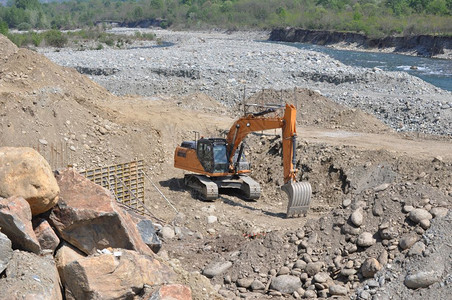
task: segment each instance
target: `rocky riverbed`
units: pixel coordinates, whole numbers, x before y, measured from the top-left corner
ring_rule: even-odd
[[[123,50],[112,49],[77,51],[70,49],[63,49],[57,52],[51,49],[40,49],[46,56],[60,65],[74,67],[80,71],[89,74],[92,79],[118,95],[138,95],[149,97],[161,94],[182,95],[200,91],[231,107],[240,102],[244,94],[248,96],[263,89],[291,89],[297,87],[313,89],[341,104],[355,108],[359,108],[376,116],[398,131],[414,131],[444,135],[452,135],[452,94],[425,82],[404,72],[386,72],[377,68],[369,69],[348,66],[321,53],[298,49],[288,46],[262,42],[268,38],[268,32],[241,32],[233,33],[211,32],[175,32],[164,30],[152,30],[160,40],[171,43],[171,45],[159,46],[154,42],[141,42]],[[125,29],[117,28],[112,31],[133,33],[133,29]]]

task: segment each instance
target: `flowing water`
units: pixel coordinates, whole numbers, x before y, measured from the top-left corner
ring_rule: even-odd
[[[346,50],[340,50],[318,45],[299,43],[287,43],[279,42],[277,43],[296,47],[300,49],[311,50],[324,53],[341,62],[348,65],[370,68],[376,67],[386,71],[404,71],[408,73],[445,90],[452,91],[452,60],[436,59],[388,53],[363,52]]]

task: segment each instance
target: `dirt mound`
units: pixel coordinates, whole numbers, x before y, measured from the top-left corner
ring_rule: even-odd
[[[1,34],[0,35],[0,53],[2,53],[3,58],[6,58],[17,51],[18,49],[16,45],[11,42],[8,38]]]
[[[288,103],[297,104],[297,120],[298,124],[308,126],[314,126],[326,128],[346,129],[352,131],[369,132],[371,133],[376,132],[380,133],[393,131],[389,127],[384,124],[375,117],[360,110],[346,107],[335,102],[323,96],[317,92],[307,89],[297,89],[295,90],[285,90],[281,91],[269,90],[264,90],[254,95],[247,100],[248,103],[268,104],[271,103]]]

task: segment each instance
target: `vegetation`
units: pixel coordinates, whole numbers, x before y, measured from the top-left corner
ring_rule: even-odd
[[[89,27],[104,22],[137,22],[150,19],[160,19],[162,27],[171,26],[177,28],[208,28],[219,27],[225,29],[266,29],[283,26],[290,26],[313,29],[360,32],[375,37],[397,34],[452,34],[452,0],[265,0],[107,0],[81,0],[58,3],[48,3],[42,4],[37,0],[13,0],[11,6],[0,7],[0,30],[4,30],[4,23],[10,28],[27,30],[31,28],[40,29],[69,29]]]

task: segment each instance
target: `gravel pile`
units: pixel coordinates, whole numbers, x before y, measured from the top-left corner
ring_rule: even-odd
[[[117,50],[113,49],[78,51],[67,49],[55,52],[50,49],[42,50],[46,56],[58,64],[76,68],[81,71],[88,70],[91,78],[115,94],[119,95],[136,94],[150,97],[158,94],[182,95],[195,92],[203,92],[223,103],[231,106],[242,100],[245,88],[247,97],[265,88],[282,89],[291,89],[301,87],[313,89],[341,104],[360,109],[373,114],[398,131],[415,131],[452,136],[452,93],[438,88],[404,72],[386,72],[376,68],[370,69],[347,66],[321,53],[298,49],[288,46],[257,41],[266,39],[265,33],[239,33],[227,34],[223,33],[177,32],[155,30],[156,35],[164,41],[172,43],[171,46],[160,47],[154,42],[140,42],[132,45],[129,49]],[[125,29],[117,29],[124,33]]]

